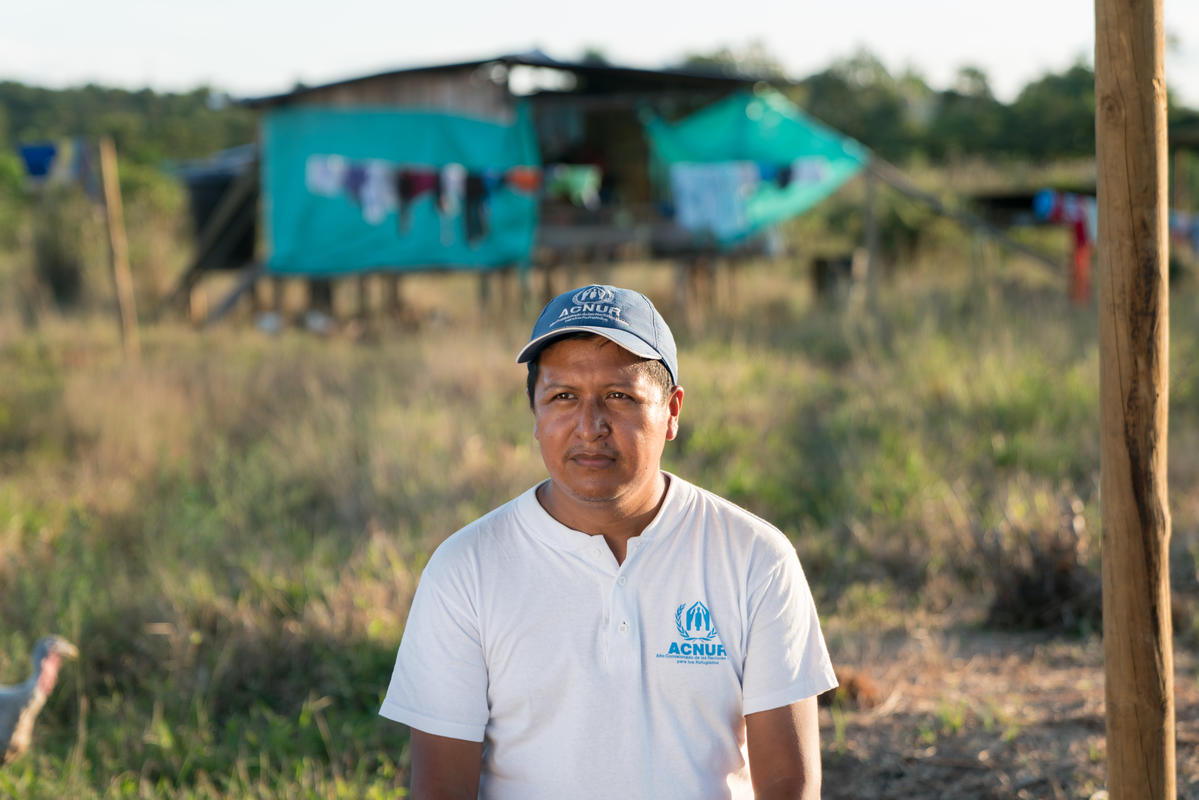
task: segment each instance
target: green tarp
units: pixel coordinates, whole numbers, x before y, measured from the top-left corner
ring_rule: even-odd
[[[270,256],[267,267],[272,273],[328,276],[375,270],[425,269],[432,266],[478,269],[529,262],[537,221],[540,156],[531,123],[522,108],[511,125],[443,113],[381,109],[300,108],[271,111],[264,120],[262,172]]]
[[[775,90],[740,92],[672,124],[651,116],[646,122],[655,176],[670,183],[678,222],[697,233],[713,236],[721,243],[731,244],[762,229],[805,212],[863,169],[870,155],[863,146],[811,118]]]

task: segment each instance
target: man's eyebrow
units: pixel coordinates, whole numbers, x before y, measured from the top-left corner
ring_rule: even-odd
[[[566,383],[561,381],[551,382],[547,382],[540,384],[536,391],[541,392],[554,392],[566,390],[572,390],[575,388],[573,384]]]
[[[634,392],[637,388],[637,382],[634,378],[625,380],[614,380],[602,385],[602,389],[607,390],[617,389],[623,391]],[[574,389],[579,386],[575,383],[571,382],[567,379],[559,380],[547,380],[541,384],[541,390],[558,389]]]

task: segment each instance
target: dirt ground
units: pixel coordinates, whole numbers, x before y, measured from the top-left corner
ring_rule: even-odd
[[[837,667],[857,670],[878,689],[873,706],[859,709],[853,702],[821,709],[825,800],[1003,798],[1104,799],[1106,763],[1103,656],[1101,639],[1056,638],[1043,635],[956,632],[948,634],[920,633],[882,641],[861,637],[829,639]],[[1181,800],[1199,800],[1199,660],[1196,653],[1175,645],[1177,797]]]

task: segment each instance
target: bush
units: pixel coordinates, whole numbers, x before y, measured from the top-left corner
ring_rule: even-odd
[[[94,235],[96,231],[95,209],[78,188],[73,186],[59,187],[47,186],[42,189],[33,209],[33,236],[35,272],[39,282],[60,309],[70,309],[78,306],[83,298],[89,270],[89,263],[96,254]]]

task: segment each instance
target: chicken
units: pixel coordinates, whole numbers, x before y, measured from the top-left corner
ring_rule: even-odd
[[[72,659],[78,656],[77,647],[61,637],[52,635],[44,637],[37,642],[32,652],[33,672],[27,680],[14,686],[0,686],[0,765],[7,764],[22,755],[30,746],[34,723],[55,685],[61,663],[65,659]]]

